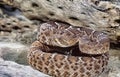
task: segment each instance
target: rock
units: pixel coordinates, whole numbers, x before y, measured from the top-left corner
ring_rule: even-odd
[[[10,16],[11,17],[1,18],[0,19],[0,26],[1,24],[0,29],[2,31],[9,32],[13,32],[11,31],[16,32],[17,32],[17,31],[21,33],[26,31],[34,29],[34,27],[35,25],[25,21],[20,20],[14,17]]]
[[[96,30],[100,30],[108,34],[110,37],[112,41],[116,41],[119,42],[120,40],[120,39],[117,38],[120,36],[117,36],[119,29],[120,31],[120,25],[119,27],[120,21],[120,1],[118,0],[84,0],[66,0],[62,1],[58,0],[25,0],[26,1],[18,0],[14,0],[10,2],[9,0],[3,0],[4,2],[5,3],[12,6],[20,9],[24,15],[30,19],[37,19],[45,21],[53,20],[57,20],[66,22],[71,24],[75,26],[80,26],[89,27]]]
[[[27,53],[29,49],[29,46],[24,45],[19,43],[15,43],[5,42],[0,42],[0,57],[4,59],[5,60],[15,61],[16,62],[22,64],[28,64],[27,59]]]
[[[120,77],[120,59],[117,57],[113,57],[113,55],[110,59],[109,64],[109,69],[110,67],[108,77]]]
[[[35,35],[36,36],[37,27],[39,26],[35,25],[37,24],[27,18],[23,15],[22,14],[19,9],[16,9],[7,5],[0,5],[0,16],[1,14],[0,19],[0,41],[9,42],[20,42],[24,44],[30,44],[36,39]]]
[[[3,12],[0,8],[0,18],[4,17],[3,16]]]
[[[42,73],[37,71],[38,70],[35,70],[29,66],[27,66],[21,65],[11,61],[5,61],[0,59],[0,70],[1,68],[0,73],[0,77],[51,77],[49,76],[48,76]]]
[[[36,36],[37,26],[35,24],[27,22],[28,21],[19,20],[18,18],[10,16],[7,17],[1,18],[0,19],[0,37],[1,35],[0,41],[9,41],[13,42],[17,41],[18,43],[18,41],[25,44],[30,44],[37,38],[33,36]]]
[[[0,42],[0,70],[1,68],[0,73],[0,77],[51,77],[49,76],[37,71],[38,70],[34,70],[32,67],[28,66],[27,59],[27,53],[29,49],[29,46],[24,45],[19,43],[12,43],[8,42],[10,43],[6,42]],[[20,64],[17,64],[18,62]],[[17,63],[15,63],[16,61]]]

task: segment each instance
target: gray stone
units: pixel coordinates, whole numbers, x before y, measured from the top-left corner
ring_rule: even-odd
[[[119,57],[113,57],[113,55],[110,59],[109,64],[109,68],[110,68],[109,72],[108,77],[120,77],[120,61]]]
[[[27,66],[21,65],[11,61],[8,61],[0,60],[0,77],[51,77],[49,76],[44,74],[36,70],[35,70],[29,66]]]
[[[6,60],[14,61],[21,64],[28,64],[27,59],[27,53],[29,49],[29,47],[19,43],[15,43],[5,42],[0,42],[0,53],[1,59],[2,57],[5,61]]]

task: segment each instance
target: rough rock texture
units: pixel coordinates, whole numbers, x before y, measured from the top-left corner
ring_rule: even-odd
[[[120,1],[118,0],[61,0],[26,0],[14,0],[10,2],[8,1],[10,0],[4,0],[6,4],[8,4],[18,8],[22,10],[23,14],[27,17],[31,19],[38,19],[46,21],[51,20],[57,20],[64,21],[76,26],[83,26],[90,27],[90,28],[104,31],[109,34],[112,41],[116,42],[120,42]]]
[[[1,68],[0,73],[0,77],[51,77],[44,74],[37,71],[38,70],[34,70],[29,66],[27,66],[21,65],[11,61],[5,61],[1,59],[0,60],[0,70]]]
[[[10,42],[9,41],[13,42],[17,41],[18,43],[18,41],[24,43],[25,44],[29,44],[33,42],[33,40],[35,40],[34,36],[35,37],[36,36],[37,26],[35,24],[27,22],[28,21],[23,21],[18,19],[18,18],[10,16],[6,17],[1,17],[0,20],[0,41],[4,41],[8,42],[6,41]]]

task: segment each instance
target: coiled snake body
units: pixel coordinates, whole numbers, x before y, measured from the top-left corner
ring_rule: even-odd
[[[109,58],[108,54],[109,48],[109,41],[108,37],[104,33],[81,27],[76,27],[68,25],[70,24],[61,23],[63,22],[59,22],[49,21],[51,22],[44,23],[40,26],[38,34],[38,40],[34,42],[31,46],[30,51],[28,54],[28,61],[31,66],[36,69],[42,72],[50,75],[56,77],[97,77],[105,70],[108,63],[108,58]]]

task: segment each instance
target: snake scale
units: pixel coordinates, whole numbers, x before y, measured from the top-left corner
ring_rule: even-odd
[[[109,53],[108,55],[109,47],[109,40],[107,35],[99,31],[95,31],[91,29],[89,29],[82,27],[77,27],[61,22],[53,21],[51,21],[44,23],[39,27],[37,40],[31,44],[30,51],[28,54],[28,61],[31,66],[36,69],[46,74],[56,77],[97,77],[101,74],[103,73],[107,66],[109,58]]]

